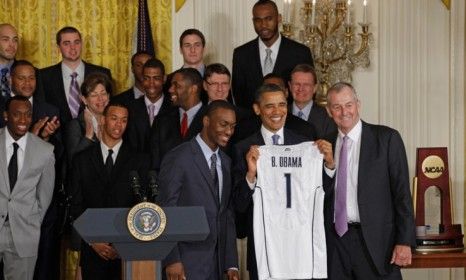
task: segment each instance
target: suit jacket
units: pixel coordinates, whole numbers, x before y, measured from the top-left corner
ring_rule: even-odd
[[[61,62],[57,64],[40,70],[40,76],[42,84],[45,94],[45,100],[49,103],[57,107],[60,111],[61,123],[64,127],[72,118],[72,116],[68,104],[65,92],[62,76]],[[83,61],[85,68],[85,76],[93,72],[100,72],[106,74],[111,80],[111,73],[109,69],[103,67],[88,63]]]
[[[197,140],[194,138],[169,152],[163,160],[159,176],[160,194],[159,193],[160,206],[204,206],[210,230],[208,237],[204,241],[194,242],[179,242],[163,262],[163,266],[179,261],[183,263],[187,279],[223,279],[222,274],[229,268],[238,267],[237,259],[236,236],[233,211],[230,198],[231,194],[231,160],[225,153],[219,151],[222,168],[223,182],[222,195],[220,205],[214,194],[214,185],[208,164]],[[219,275],[214,275],[217,270]]]
[[[391,271],[390,261],[395,244],[401,244],[415,247],[415,227],[406,153],[400,134],[395,130],[385,126],[375,125],[362,122],[361,145],[360,149],[358,179],[358,203],[362,235],[370,256],[378,272],[383,275]],[[334,183],[326,191],[326,199],[325,214],[329,260],[332,260],[333,244],[338,237],[333,226],[334,213]],[[335,148],[337,136],[337,131],[331,139]]]
[[[18,175],[16,185],[11,193],[10,189],[7,159],[6,160],[5,133],[6,128],[1,128],[0,133],[0,172],[0,228],[3,227],[6,217],[8,214],[10,226],[12,232],[13,242],[17,252],[20,257],[32,257],[37,255],[40,233],[41,224],[52,198],[54,187],[55,171],[54,164],[55,160],[53,152],[53,146],[34,135],[30,133],[26,133],[27,141],[23,166]]]
[[[337,127],[335,123],[331,117],[327,113],[326,109],[313,102],[313,104],[307,121],[315,126],[317,137],[322,138],[333,133],[337,132]]]
[[[125,136],[129,143],[132,149],[139,152],[149,152],[149,144],[150,140],[151,128],[155,127],[157,118],[154,118],[153,124],[150,126],[149,116],[145,102],[144,97],[132,101],[129,105],[129,118],[128,127]],[[169,97],[165,94],[162,105],[158,114],[159,115],[165,114],[173,109]]]
[[[247,236],[247,267],[250,272],[257,277],[257,268],[255,254],[253,227],[253,201],[252,196],[255,190],[251,190],[245,178],[247,171],[247,163],[245,157],[251,145],[265,145],[265,143],[260,130],[252,135],[236,144],[234,150],[234,165],[233,169],[234,187],[234,204],[237,216],[236,222],[238,237],[241,238]],[[298,144],[305,141],[309,141],[305,137],[285,128],[284,131],[284,144],[289,145]]]
[[[132,87],[127,90],[117,95],[111,97],[111,101],[123,104],[127,106],[133,101],[136,100],[134,96],[134,87]]]
[[[180,121],[179,110],[176,108],[162,115],[158,115],[155,119],[156,125],[151,128],[150,144],[151,162],[151,169],[158,170],[160,169],[160,165],[165,155],[172,149],[180,144],[193,138],[201,131],[203,126],[202,119],[207,108],[204,104],[194,117],[188,129],[187,136],[183,139],[180,133]]]
[[[259,51],[259,38],[257,38],[235,49],[233,55],[232,85],[234,101],[236,105],[246,108],[250,110],[253,103],[255,91],[263,82],[263,77]],[[282,36],[276,61],[274,66],[273,73],[280,75],[285,81],[289,80],[292,69],[298,64],[304,63],[313,65],[313,59],[309,48],[297,42]]]

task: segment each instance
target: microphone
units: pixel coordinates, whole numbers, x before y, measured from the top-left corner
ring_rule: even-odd
[[[140,179],[137,171],[133,170],[129,172],[130,180],[130,184],[133,191],[134,196],[135,196],[137,201],[140,202],[148,200],[141,194],[141,190]]]
[[[150,192],[151,196],[150,197],[152,202],[155,202],[156,199],[159,194],[157,175],[156,171],[154,170],[149,170],[148,173],[148,179],[149,183],[148,184],[148,188]]]

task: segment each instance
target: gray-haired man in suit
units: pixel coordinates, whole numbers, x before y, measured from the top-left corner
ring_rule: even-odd
[[[7,127],[0,129],[0,191],[0,258],[4,263],[4,279],[32,279],[36,261],[42,220],[51,201],[53,192],[55,176],[53,146],[34,135],[28,132],[32,119],[32,109],[31,104],[25,96],[14,96],[7,101],[6,108],[3,116]]]

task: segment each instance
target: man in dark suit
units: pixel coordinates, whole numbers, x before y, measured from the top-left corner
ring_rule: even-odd
[[[203,127],[201,132],[193,139],[180,145],[167,154],[162,163],[160,174],[160,193],[159,197],[161,206],[203,206],[206,212],[210,232],[206,240],[198,242],[179,242],[163,262],[166,273],[167,279],[224,279],[225,273],[229,280],[239,280],[233,207],[230,198],[232,190],[230,168],[231,162],[229,157],[219,148],[225,146],[233,133],[236,121],[234,105],[222,100],[218,100],[210,103],[203,119]]]
[[[156,126],[155,118],[157,115],[166,113],[172,109],[171,103],[168,97],[163,94],[163,86],[165,79],[165,69],[163,63],[157,59],[148,59],[144,65],[142,70],[143,80],[142,82],[144,95],[143,97],[132,101],[129,105],[129,117],[130,115],[126,137],[133,150],[141,152],[149,152],[149,145],[151,128]]]
[[[142,176],[147,170],[148,158],[131,152],[129,146],[121,139],[126,128],[128,117],[128,109],[122,104],[111,103],[106,108],[101,122],[102,126],[102,137],[101,142],[88,148],[75,156],[73,160],[68,192],[71,196],[71,214],[75,219],[88,208],[99,208],[130,207],[138,202],[130,186],[130,172],[134,170]],[[80,262],[82,269],[82,279],[121,279],[121,261],[115,249],[109,243],[96,243],[88,244],[82,241]]]
[[[183,68],[176,71],[171,82],[170,92],[172,104],[179,108],[172,110],[165,114],[155,117],[156,126],[152,128],[150,142],[150,147],[152,159],[152,163],[151,167],[156,170],[160,169],[160,164],[165,154],[178,145],[195,137],[202,130],[202,120],[206,108],[200,100],[200,91],[202,87],[202,78],[199,72],[193,68]]]
[[[234,167],[233,171],[234,185],[234,200],[235,208],[238,214],[236,226],[239,235],[245,235],[248,237],[247,252],[247,268],[251,279],[257,279],[257,267],[255,255],[253,229],[253,201],[252,196],[255,187],[257,167],[256,165],[259,154],[258,145],[270,145],[274,144],[272,138],[278,136],[278,140],[276,144],[287,145],[297,144],[309,140],[304,137],[284,127],[287,113],[287,105],[285,93],[280,86],[273,84],[265,84],[257,90],[255,99],[254,108],[255,113],[260,116],[262,124],[259,130],[247,138],[236,144],[234,150]],[[320,151],[324,154],[324,160],[333,163],[330,142],[319,140],[316,142]]]
[[[60,119],[62,126],[66,126],[69,120],[73,119],[78,115],[81,102],[76,93],[79,93],[79,86],[83,81],[85,76],[93,72],[102,72],[111,78],[111,73],[109,69],[88,63],[81,59],[82,40],[80,32],[76,28],[67,26],[58,31],[56,38],[57,45],[60,50],[62,57],[62,61],[57,64],[40,70],[40,74],[45,95],[45,100],[49,103],[60,109]]]
[[[253,7],[253,19],[254,29],[259,37],[235,49],[233,55],[233,73],[232,77],[233,93],[235,104],[244,108],[251,109],[253,102],[255,90],[262,84],[264,76],[272,72],[279,75],[288,82],[290,73],[294,66],[301,63],[305,63],[313,65],[313,59],[309,48],[301,44],[280,35],[278,27],[281,20],[276,4],[270,0],[262,0],[255,3]]]
[[[127,105],[128,106],[132,101],[144,96],[143,77],[143,66],[148,60],[152,58],[150,54],[144,51],[139,51],[133,55],[131,59],[131,70],[133,74],[134,80],[134,86],[123,92],[119,94],[112,97],[112,101]]]
[[[415,228],[405,149],[400,134],[395,130],[385,126],[368,124],[359,119],[360,103],[354,89],[350,84],[341,82],[330,87],[327,97],[327,109],[338,127],[331,140],[335,147],[336,171],[326,170],[326,174],[333,175],[336,183],[326,190],[326,204],[325,211],[329,266],[329,279],[401,279],[400,267],[411,264],[411,247],[415,247]]]
[[[296,133],[305,137],[309,142],[317,138],[317,134],[313,124],[311,124],[293,115],[289,109],[287,113],[284,127]],[[239,121],[234,133],[233,142],[235,143],[244,139],[256,132],[261,126],[261,120],[257,115],[253,115],[248,118]],[[284,79],[274,73],[268,73],[264,78],[264,84],[274,84],[282,88],[285,93],[285,96],[288,97],[288,90],[285,85]]]
[[[337,129],[334,121],[329,116],[325,108],[321,107],[313,101],[314,96],[317,89],[317,76],[315,70],[311,65],[305,64],[299,64],[291,71],[291,79],[289,82],[289,86],[293,100],[289,107],[290,113],[312,124],[316,128],[317,137],[321,138],[335,132]]]

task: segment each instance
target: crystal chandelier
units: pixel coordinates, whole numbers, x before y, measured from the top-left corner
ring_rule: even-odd
[[[284,0],[284,20],[282,26],[282,35],[286,37],[300,41],[311,49],[313,55],[315,68],[318,76],[319,88],[316,97],[316,101],[321,105],[326,104],[326,94],[329,87],[333,84],[339,81],[352,82],[352,73],[356,67],[361,67],[366,68],[370,65],[369,52],[372,35],[369,31],[370,24],[367,20],[367,0],[363,1],[363,20],[359,23],[362,32],[355,36],[355,25],[353,24],[352,5],[351,0],[303,0],[303,6],[300,10],[299,15],[302,23],[302,27],[298,32],[298,37],[295,39],[295,29],[290,19],[290,14],[291,0]]]

